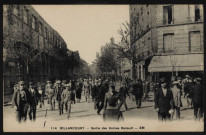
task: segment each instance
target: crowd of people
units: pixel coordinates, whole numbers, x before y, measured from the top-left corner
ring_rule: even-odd
[[[194,108],[194,118],[199,120],[203,118],[203,86],[201,78],[193,78],[187,75],[186,75],[184,79],[177,77],[172,77],[171,81],[167,82],[165,78],[160,78],[160,81],[152,85],[147,81],[143,81],[140,79],[135,80],[131,80],[125,79],[118,90],[115,87],[115,83],[110,78],[100,77],[93,79],[83,79],[81,78],[77,79],[73,79],[67,82],[66,80],[56,80],[52,85],[51,81],[47,81],[45,87],[40,83],[34,84],[33,82],[29,82],[28,88],[23,80],[14,86],[14,92],[12,100],[12,104],[16,112],[16,117],[18,122],[26,121],[28,114],[30,120],[36,120],[36,114],[37,104],[41,108],[46,105],[45,101],[46,97],[51,111],[55,111],[55,104],[57,101],[58,107],[58,114],[61,115],[64,113],[64,107],[67,114],[67,118],[70,118],[72,104],[80,103],[82,100],[89,103],[93,102],[94,108],[97,112],[98,115],[100,115],[103,109],[103,121],[114,120],[118,121],[123,119],[123,115],[120,109],[124,103],[125,110],[129,110],[125,99],[128,97],[136,102],[137,108],[141,108],[143,99],[148,102],[149,98],[148,92],[153,89],[154,93],[154,107],[158,114],[158,119],[162,121],[172,119],[176,110],[176,117],[180,120],[180,107],[182,107],[181,95],[187,99],[188,107],[190,108]],[[83,96],[86,99],[82,99]]]

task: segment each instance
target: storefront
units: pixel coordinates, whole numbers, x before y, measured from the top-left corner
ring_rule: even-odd
[[[202,54],[188,54],[186,55],[173,55],[155,56],[153,57],[150,64],[148,68],[148,71],[155,77],[152,77],[158,79],[156,78],[165,77],[166,79],[170,79],[172,75],[177,76],[179,76],[183,78],[187,74],[193,77],[202,77],[204,69],[204,55]]]

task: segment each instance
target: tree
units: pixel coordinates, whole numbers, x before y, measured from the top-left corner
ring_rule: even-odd
[[[95,60],[97,60],[96,64],[98,69],[101,73],[111,72],[115,71],[116,73],[118,65],[117,62],[114,47],[109,44],[107,44],[101,48],[101,56],[98,56],[100,57]]]
[[[118,29],[118,34],[119,34],[121,38],[121,42],[120,42],[117,44],[113,43],[112,39],[111,38],[111,42],[115,49],[117,49],[119,53],[122,58],[127,58],[128,60],[132,61],[132,77],[135,81],[137,79],[136,66],[138,59],[136,55],[137,51],[136,53],[137,49],[135,43],[138,40],[139,36],[138,31],[140,31],[139,26],[138,28],[139,22],[139,14],[135,15],[137,16],[134,16],[130,24],[127,22],[123,23],[123,28],[121,27],[119,31]]]

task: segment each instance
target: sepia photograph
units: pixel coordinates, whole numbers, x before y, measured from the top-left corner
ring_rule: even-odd
[[[3,4],[3,11],[3,128],[3,132],[204,132],[204,126],[204,13],[203,4],[104,4],[94,4],[55,5],[21,4]]]

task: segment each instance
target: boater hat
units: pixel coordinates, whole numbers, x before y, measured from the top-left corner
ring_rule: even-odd
[[[25,82],[24,81],[20,81],[19,84],[22,85],[20,84],[25,84]]]

